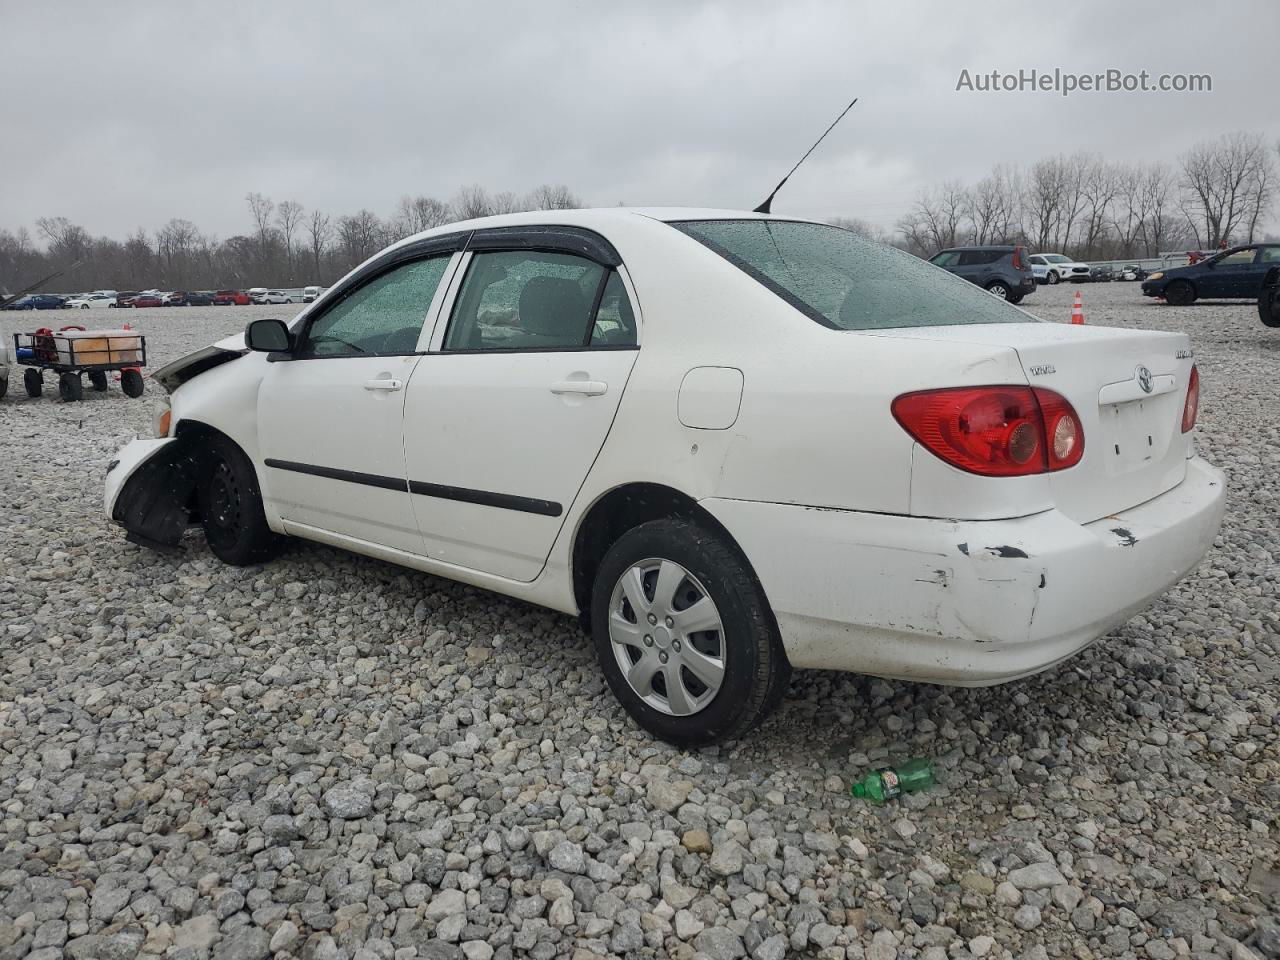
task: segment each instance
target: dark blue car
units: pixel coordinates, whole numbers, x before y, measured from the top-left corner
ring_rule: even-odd
[[[31,310],[62,309],[65,305],[64,298],[52,295],[36,294],[22,297],[5,308],[11,310]]]
[[[1195,264],[1151,273],[1142,284],[1142,291],[1145,296],[1165,299],[1168,304],[1187,305],[1198,299],[1256,299],[1260,296],[1268,271],[1280,264],[1280,243],[1258,243],[1231,248]]]

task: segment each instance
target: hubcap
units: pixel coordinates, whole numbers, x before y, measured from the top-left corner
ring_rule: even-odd
[[[1000,299],[1007,299],[1007,290],[1002,286],[997,284],[992,287],[989,292],[994,296]]]
[[[626,569],[615,585],[609,607],[609,632],[614,656],[631,689],[651,707],[671,716],[687,716],[701,711],[711,703],[722,685],[725,665],[725,648],[722,622],[717,609],[706,589],[683,566],[670,560],[646,559]]]

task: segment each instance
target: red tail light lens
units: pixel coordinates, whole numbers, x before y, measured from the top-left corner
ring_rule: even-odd
[[[1190,432],[1196,425],[1198,416],[1199,396],[1199,379],[1197,366],[1193,365],[1191,369],[1187,394],[1184,406],[1181,428],[1183,433]]]
[[[965,471],[986,476],[1021,476],[1069,468],[1080,461],[1084,448],[1084,432],[1078,416],[1067,399],[1050,390],[1013,385],[952,388],[913,392],[898,397],[892,404],[892,412],[904,429],[939,458]]]
[[[1023,270],[1023,265],[1022,254],[1023,248],[1021,247],[1015,247],[1012,256],[1012,265],[1014,270]]]

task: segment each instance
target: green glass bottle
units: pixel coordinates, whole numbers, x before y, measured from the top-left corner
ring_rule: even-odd
[[[860,780],[853,782],[851,789],[852,796],[859,798],[867,798],[876,804],[882,804],[898,796],[904,792],[913,792],[927,788],[933,784],[933,775],[930,763],[926,758],[917,758],[905,762],[897,767],[885,767],[869,772]]]

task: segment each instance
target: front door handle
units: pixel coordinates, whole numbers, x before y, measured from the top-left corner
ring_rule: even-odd
[[[563,380],[552,383],[550,389],[553,394],[561,395],[568,394],[577,394],[591,396],[598,396],[607,393],[607,383],[601,381],[583,380]]]
[[[368,379],[364,385],[364,389],[372,391],[399,391],[403,386],[403,381],[395,378]]]

